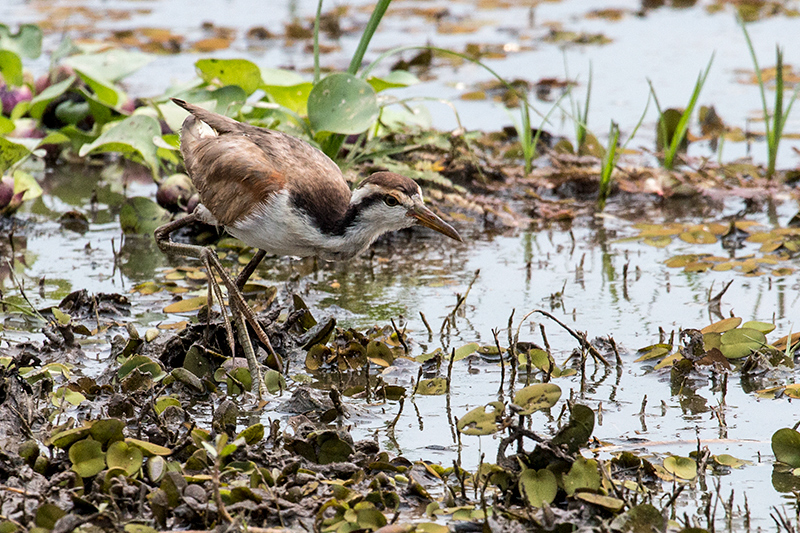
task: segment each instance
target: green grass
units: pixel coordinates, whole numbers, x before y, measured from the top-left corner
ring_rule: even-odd
[[[759,87],[762,105],[762,111],[765,125],[768,159],[766,174],[768,180],[774,176],[779,145],[788,116],[800,90],[799,83],[786,103],[784,101],[783,52],[780,47],[776,45],[776,65],[775,98],[772,113],[769,112],[766,95],[766,86],[758,63],[753,44],[747,31],[745,22],[739,17],[739,23],[743,31],[754,66]]]
[[[663,110],[659,104],[652,82],[648,79],[652,95],[659,113],[659,134],[663,142],[663,153],[662,166],[667,169],[673,169],[680,149],[686,138],[690,119],[713,63],[714,58],[713,53],[706,69],[699,74],[691,97],[687,106],[680,114],[673,129],[668,127],[669,117],[666,113],[671,110]]]

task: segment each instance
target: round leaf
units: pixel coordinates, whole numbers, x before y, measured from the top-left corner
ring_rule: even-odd
[[[531,506],[539,508],[546,504],[550,504],[554,500],[558,490],[557,480],[554,474],[550,471],[546,469],[537,470],[527,469],[520,474],[519,483],[519,488],[521,492]]]
[[[195,63],[195,68],[202,79],[209,84],[216,84],[222,86],[234,85],[242,88],[247,95],[252,94],[262,83],[261,72],[258,66],[246,59],[201,59]]]
[[[758,350],[766,344],[766,338],[763,332],[754,329],[746,328],[739,328],[724,332],[720,337],[721,344],[720,349],[727,359],[737,359],[745,357]]]
[[[697,463],[692,459],[687,457],[671,456],[664,459],[663,467],[668,472],[681,479],[690,480],[695,478],[697,474]]]
[[[144,115],[134,115],[116,123],[107,130],[91,143],[85,144],[80,148],[79,155],[83,157],[93,152],[119,152],[126,156],[137,155],[148,165],[154,175],[158,173],[159,165],[157,154],[157,148],[153,142],[153,138],[161,135],[161,127],[155,118]]]
[[[142,467],[143,455],[142,449],[134,445],[130,445],[123,441],[116,441],[109,447],[107,455],[107,463],[110,468],[122,468],[127,476],[132,476],[138,472]]]
[[[522,409],[517,414],[528,415],[536,411],[552,407],[560,398],[562,392],[559,386],[551,383],[540,383],[525,387],[517,392],[514,397],[514,403]]]
[[[314,130],[345,134],[358,134],[372,126],[379,114],[379,109],[375,91],[367,82],[353,75],[344,73],[335,73],[328,76],[318,83],[309,94],[307,107],[309,119]]]
[[[90,477],[94,476],[104,469],[106,465],[106,459],[100,443],[92,439],[85,439],[72,445],[69,450],[69,457],[73,465],[72,469],[82,477]]]
[[[498,430],[497,424],[503,415],[504,410],[504,406],[502,402],[495,401],[483,406],[471,410],[458,420],[457,425],[458,432],[468,435],[488,435],[494,433]]]
[[[788,428],[782,428],[774,433],[771,440],[771,444],[774,455],[779,462],[787,464],[794,468],[800,468],[800,433],[794,429]]]

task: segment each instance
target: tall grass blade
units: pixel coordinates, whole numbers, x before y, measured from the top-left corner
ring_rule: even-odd
[[[787,119],[800,90],[800,84],[797,84],[784,109],[784,94],[785,84],[783,68],[783,51],[776,45],[776,73],[775,100],[771,116],[767,104],[766,87],[752,41],[746,28],[746,24],[740,16],[738,21],[742,29],[755,70],[761,99],[767,146],[767,165],[766,176],[769,180],[775,175],[778,150],[780,142]]]

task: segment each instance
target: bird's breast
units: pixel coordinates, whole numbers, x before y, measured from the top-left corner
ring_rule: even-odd
[[[284,191],[273,196],[253,209],[247,216],[225,226],[228,232],[248,245],[264,250],[271,254],[304,257],[314,256],[331,260],[339,258],[339,237],[329,235],[322,232],[309,215],[294,204],[289,194]]]

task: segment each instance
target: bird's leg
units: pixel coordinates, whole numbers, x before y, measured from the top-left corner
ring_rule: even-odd
[[[264,387],[259,365],[250,341],[245,322],[250,323],[260,340],[268,349],[271,355],[280,363],[280,359],[274,351],[268,337],[259,324],[253,312],[246,303],[237,286],[222,266],[216,253],[206,247],[172,242],[169,237],[171,233],[197,220],[196,215],[192,214],[162,226],[155,231],[156,242],[163,253],[173,253],[184,256],[200,259],[206,267],[210,283],[213,287],[214,292],[221,305],[226,325],[226,330],[233,349],[233,333],[227,315],[225,314],[221,291],[214,275],[219,275],[228,290],[230,308],[235,317],[239,331],[240,340],[248,360],[248,364],[251,375],[256,382],[258,394],[260,399]]]
[[[205,247],[172,242],[169,236],[174,232],[196,221],[198,217],[193,213],[159,227],[154,233],[156,242],[162,252],[166,254],[171,253],[178,255],[197,258],[203,261],[208,277],[208,286],[207,303],[209,315],[213,306],[214,296],[219,302],[231,354],[235,356],[235,342],[231,323],[224,309],[224,301],[211,264],[204,256]]]
[[[259,249],[254,255],[253,257],[239,274],[236,280],[236,285],[239,290],[242,291],[245,284],[266,255],[264,250]]]

